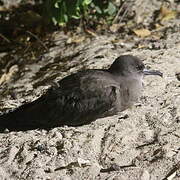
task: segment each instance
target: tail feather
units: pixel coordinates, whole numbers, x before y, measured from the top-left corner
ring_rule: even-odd
[[[0,118],[0,129],[1,131],[5,129],[16,131],[17,130],[27,130],[39,128],[44,127],[50,127],[49,124],[48,114],[49,110],[48,104],[47,104],[40,98],[35,101],[21,106],[13,111],[6,114],[1,115]]]

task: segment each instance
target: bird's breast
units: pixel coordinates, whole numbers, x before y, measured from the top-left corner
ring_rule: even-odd
[[[120,86],[119,91],[117,97],[117,104],[119,111],[122,111],[130,107],[135,103],[137,102],[139,98],[142,94],[142,82],[140,80],[136,80],[132,79],[134,80],[125,80],[120,83]]]

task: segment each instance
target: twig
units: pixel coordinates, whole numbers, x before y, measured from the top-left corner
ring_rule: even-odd
[[[140,149],[144,147],[156,144],[158,141],[157,140],[153,140],[152,142],[147,143],[137,146],[136,149]]]
[[[121,22],[122,21],[124,17],[127,13],[129,11],[129,7],[127,7],[127,8],[124,12],[119,21],[120,24]]]
[[[112,24],[116,23],[117,20],[121,12],[122,8],[123,8],[125,3],[123,3],[121,7],[119,9],[115,17],[112,22]]]
[[[2,34],[0,32],[0,37],[4,38],[3,39],[9,43],[12,42]]]
[[[105,173],[115,171],[121,171],[119,170],[132,167],[136,167],[136,166],[133,162],[132,164],[120,166],[116,164],[112,164],[109,168],[103,168],[99,171],[102,173]]]
[[[112,24],[116,23],[117,20],[122,10],[126,4],[128,2],[124,2],[120,8],[119,9],[115,17],[112,22]],[[130,6],[129,4],[121,17],[119,21],[119,25],[120,24],[124,17],[127,13],[129,10],[129,6]]]
[[[28,45],[24,51],[25,54],[30,47],[30,45]]]
[[[29,31],[25,31],[32,36],[39,41],[39,42],[46,50],[47,52],[48,50],[47,46],[36,36],[36,35]]]
[[[177,163],[177,164],[173,166],[173,167],[170,171],[166,176],[166,177],[161,180],[166,180],[172,175],[179,169],[180,169],[180,163]]]

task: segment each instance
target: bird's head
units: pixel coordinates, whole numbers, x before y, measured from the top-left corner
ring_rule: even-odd
[[[155,70],[149,70],[145,69],[145,67],[142,61],[138,58],[134,56],[130,55],[123,55],[116,58],[116,59],[113,63],[108,70],[110,72],[113,74],[124,76],[132,76],[137,77],[135,76],[152,75],[157,75],[162,77],[163,74],[159,71]]]

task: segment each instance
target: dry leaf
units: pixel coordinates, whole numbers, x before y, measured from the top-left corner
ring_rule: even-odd
[[[89,34],[94,37],[97,37],[96,33],[89,29],[85,29],[85,32]]]
[[[138,47],[138,49],[141,49],[147,47],[145,45],[139,44]]]
[[[160,30],[165,27],[157,23],[155,25],[155,29],[158,30]]]
[[[136,29],[132,31],[138,36],[141,37],[146,37],[152,34],[151,33],[148,29]]]
[[[74,36],[69,38],[68,39],[66,43],[68,44],[77,43],[77,44],[83,42],[85,40],[85,36],[80,36],[82,37],[78,36]]]
[[[117,32],[122,25],[120,24],[112,24],[114,25],[110,26],[110,31],[114,33]]]
[[[167,21],[171,19],[174,19],[175,18],[177,13],[175,12],[177,11],[170,10],[166,7],[162,6],[160,9],[160,13],[158,17],[158,19],[162,22]]]
[[[7,11],[7,8],[3,6],[0,6],[0,11]]]
[[[0,85],[1,85],[6,82],[9,82],[13,77],[19,70],[18,66],[17,65],[13,65],[9,70],[9,72],[4,74],[0,77]]]

